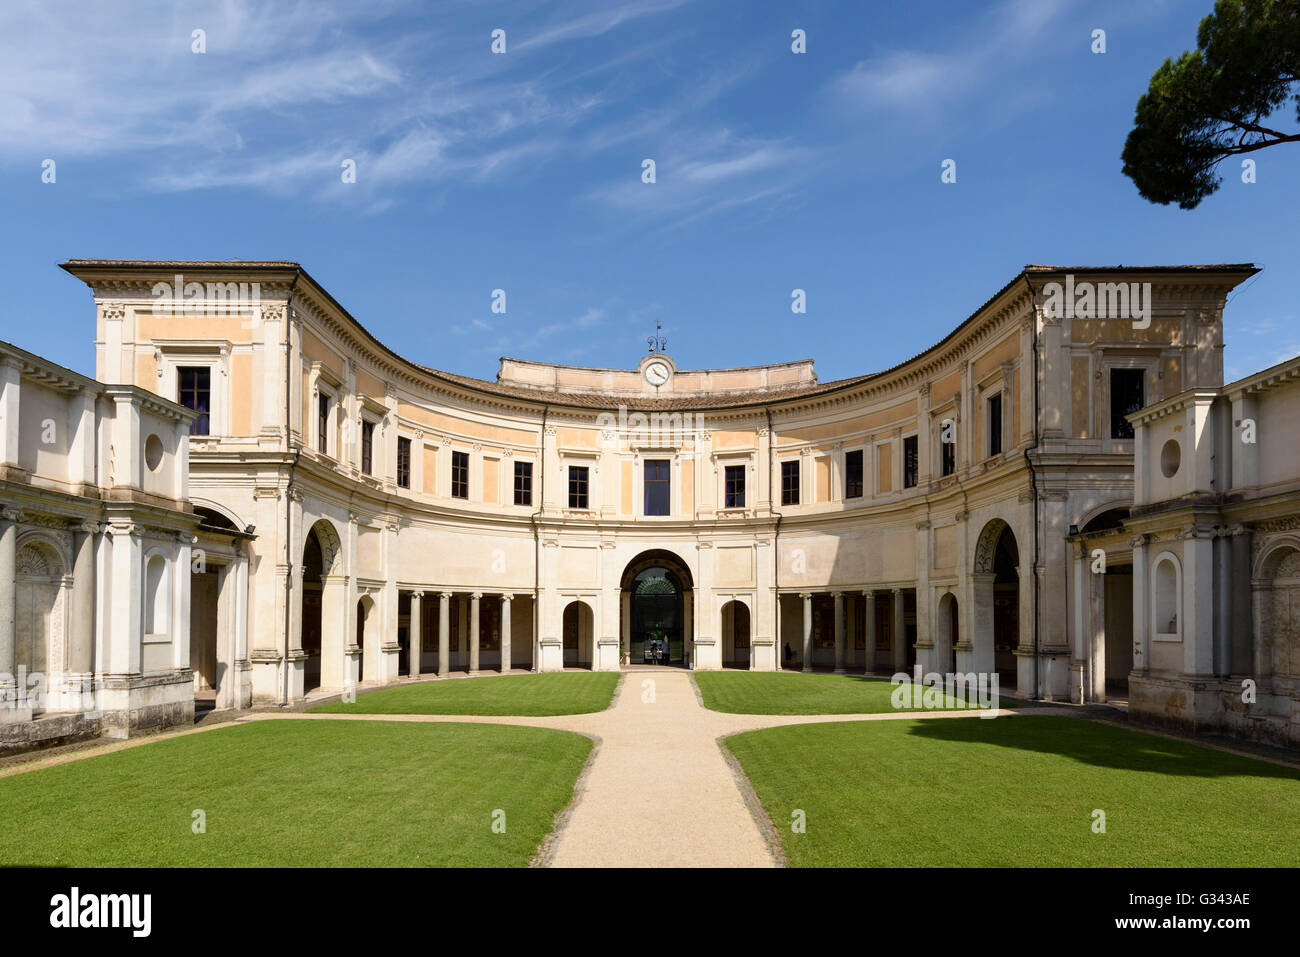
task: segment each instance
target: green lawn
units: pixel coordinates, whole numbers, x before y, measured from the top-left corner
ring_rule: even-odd
[[[189,735],[0,779],[0,865],[87,866],[526,866],[572,796],[575,783],[593,745],[587,737],[562,731],[493,725],[338,721],[268,720]],[[194,810],[206,812],[206,833],[192,833]],[[505,833],[492,833],[493,812],[505,811]]]
[[[404,714],[443,714],[508,716],[548,716],[597,712],[609,708],[620,674],[613,672],[566,672],[562,673],[493,676],[415,682],[358,694],[355,703],[334,702],[307,709],[312,712],[333,713]]]
[[[863,714],[918,710],[912,706],[894,709],[891,698],[897,687],[887,679],[843,675],[778,672],[717,671],[692,673],[707,709],[727,713],[793,715],[802,714]],[[948,707],[957,706],[956,698],[945,697]]]
[[[1019,866],[1294,867],[1300,860],[1300,771],[1082,719],[1026,716],[867,722],[793,726],[738,734],[727,739],[776,827],[791,866]],[[806,813],[806,833],[792,832],[795,810]],[[1104,810],[1106,834],[1093,833],[1094,811]]]

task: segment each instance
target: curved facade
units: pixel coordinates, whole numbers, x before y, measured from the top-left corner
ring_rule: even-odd
[[[235,701],[287,699],[413,673],[583,666],[605,670],[665,656],[693,668],[997,671],[1025,693],[1090,700],[1105,696],[1105,675],[1132,670],[1132,650],[1103,648],[1100,678],[1095,651],[1073,645],[1064,602],[1075,582],[1070,533],[1097,527],[1133,506],[1134,440],[1127,414],[1190,389],[1222,386],[1222,307],[1230,290],[1255,271],[1249,266],[1119,268],[1026,267],[940,342],[890,370],[819,383],[811,359],[747,368],[679,370],[668,355],[647,353],[633,369],[590,369],[503,358],[495,382],[420,366],[379,343],[301,267],[291,262],[198,263],[73,260],[63,267],[90,285],[96,302],[98,379],[142,386],[202,411],[190,441],[190,496],[215,525],[252,535],[247,591],[246,644],[217,635],[218,668]],[[1112,316],[1072,296],[1089,285],[1103,295],[1145,290],[1146,316]],[[870,327],[856,348],[869,355]]]

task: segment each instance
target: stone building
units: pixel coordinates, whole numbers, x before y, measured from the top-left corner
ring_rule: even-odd
[[[90,286],[96,307],[97,378],[147,389],[193,410],[188,492],[218,578],[195,589],[212,608],[201,650],[190,653],[195,684],[229,705],[298,700],[310,693],[451,670],[592,668],[606,670],[659,657],[693,668],[821,668],[891,673],[918,663],[927,670],[997,672],[1024,695],[1085,701],[1124,693],[1132,675],[1135,701],[1147,707],[1167,660],[1135,648],[1133,627],[1148,557],[1126,545],[1159,483],[1134,498],[1134,449],[1152,427],[1137,413],[1222,388],[1222,311],[1229,291],[1256,271],[1249,265],[1118,268],[1026,267],[938,343],[888,370],[820,383],[809,359],[748,368],[680,370],[666,353],[648,352],[634,369],[592,369],[503,358],[495,382],[437,371],[382,345],[306,271],[293,262],[166,262],[71,260],[63,268]],[[1105,575],[1082,574],[1080,561],[1094,540],[1108,542]]]
[[[192,720],[195,700],[190,669],[190,572],[197,519],[187,508],[189,410],[134,384],[104,385],[0,341],[0,752],[103,735],[122,737],[141,730]]]
[[[1300,357],[1223,386],[1187,388],[1128,417],[1135,427],[1135,493],[1129,517],[1117,528],[1076,535],[1076,611],[1081,658],[1091,661],[1127,633],[1134,647],[1129,685],[1131,711],[1143,720],[1185,731],[1218,730],[1277,744],[1300,745],[1300,414]],[[1109,587],[1110,563],[1128,561],[1132,595],[1116,596]],[[1105,574],[1091,574],[1090,558],[1100,549],[1108,560]],[[1122,607],[1112,616],[1109,602],[1118,597]],[[1131,627],[1113,619],[1131,614]]]

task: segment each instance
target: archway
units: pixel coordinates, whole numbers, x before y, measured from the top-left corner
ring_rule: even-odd
[[[1263,562],[1256,587],[1256,600],[1258,604],[1259,645],[1252,657],[1256,658],[1256,667],[1250,670],[1271,685],[1273,678],[1300,678],[1300,550],[1288,543],[1270,551]]]
[[[972,647],[973,670],[980,673],[998,672],[1001,685],[1014,688],[1017,681],[1016,651],[1019,645],[1019,556],[1017,542],[1009,525],[1001,519],[994,519],[986,524],[978,539],[972,580],[973,602],[972,626],[973,634],[968,637]]]
[[[22,669],[29,677],[35,674],[48,677],[51,643],[65,633],[62,595],[65,562],[53,546],[41,540],[31,540],[19,547],[15,556],[14,659],[16,672],[14,680],[23,681],[18,676],[18,669]],[[44,709],[44,700],[32,702],[36,711]]]
[[[936,639],[936,660],[950,673],[957,673],[956,647],[960,641],[958,602],[952,592],[946,592],[940,599],[937,608],[935,635]]]
[[[323,556],[319,541],[313,529],[308,535],[304,550],[302,566],[302,580],[301,639],[303,652],[306,656],[304,686],[304,691],[309,692],[321,686],[322,576]]]
[[[723,667],[746,668],[751,667],[751,649],[750,614],[748,606],[744,601],[734,599],[725,603],[722,608]]]
[[[562,625],[563,647],[563,663],[565,667],[592,667],[594,655],[594,615],[590,606],[584,601],[574,599],[564,609]]]
[[[367,657],[367,647],[369,642],[373,640],[373,636],[368,633],[367,625],[371,618],[375,603],[373,599],[367,595],[358,599],[355,612],[356,616],[356,644],[358,649],[356,670],[358,683],[368,679],[365,664]],[[373,653],[370,657],[372,663],[377,657]]]
[[[641,553],[626,566],[621,583],[621,632],[628,664],[665,663],[681,666],[689,665],[693,654],[693,634],[691,623],[693,604],[693,581],[689,568],[672,552],[656,549]]]
[[[333,526],[323,518],[311,526],[305,538],[301,571],[301,597],[300,646],[305,659],[303,663],[303,694],[322,687],[341,688],[348,682],[344,672],[344,654],[346,623],[346,613],[340,540]]]

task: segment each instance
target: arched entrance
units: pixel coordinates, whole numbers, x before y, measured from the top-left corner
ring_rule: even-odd
[[[994,519],[985,526],[978,541],[972,578],[974,606],[972,619],[973,633],[969,638],[973,648],[973,670],[982,673],[998,672],[1000,685],[1014,688],[1017,681],[1017,661],[1015,653],[1019,645],[1019,556],[1017,542],[1009,525],[1001,519]]]
[[[304,686],[304,693],[321,687],[321,651],[323,554],[314,528],[308,534],[303,556],[302,571],[302,600],[301,621],[302,649],[306,656]]]
[[[564,609],[562,624],[563,654],[563,663],[565,667],[579,667],[592,668],[594,656],[594,615],[592,609],[585,601],[573,600]]]
[[[1300,676],[1300,551],[1289,542],[1267,552],[1256,586],[1256,600],[1259,610],[1260,634],[1256,661],[1251,671],[1270,683],[1274,678],[1293,679]]]
[[[340,541],[336,531],[329,521],[322,519],[311,526],[305,538],[301,571],[301,598],[300,645],[303,657],[303,694],[318,688],[341,688],[349,683],[344,666],[345,637],[348,611],[346,605]]]
[[[367,631],[367,624],[375,604],[372,598],[364,596],[357,601],[356,610],[356,643],[358,648],[357,667],[358,683],[368,679],[365,667],[367,646],[369,638]],[[374,660],[373,654],[370,659]]]
[[[732,600],[725,603],[722,608],[723,650],[723,667],[743,668],[751,668],[751,651],[750,612],[745,602],[740,600]]]
[[[959,620],[957,600],[951,592],[947,592],[939,599],[935,634],[937,639],[936,646],[936,660],[950,673],[957,673],[956,647],[959,642]]]
[[[15,670],[21,669],[28,675],[48,675],[52,639],[61,639],[65,631],[62,594],[64,585],[64,561],[54,547],[45,541],[30,540],[17,549],[15,569],[14,648]],[[44,707],[43,700],[35,703],[37,711]],[[19,684],[24,691],[30,686]],[[15,681],[26,681],[15,675]]]
[[[693,633],[691,623],[693,608],[693,581],[689,568],[674,553],[657,549],[641,553],[625,568],[621,585],[621,633],[625,653],[629,664],[663,663],[688,667],[691,663]]]

